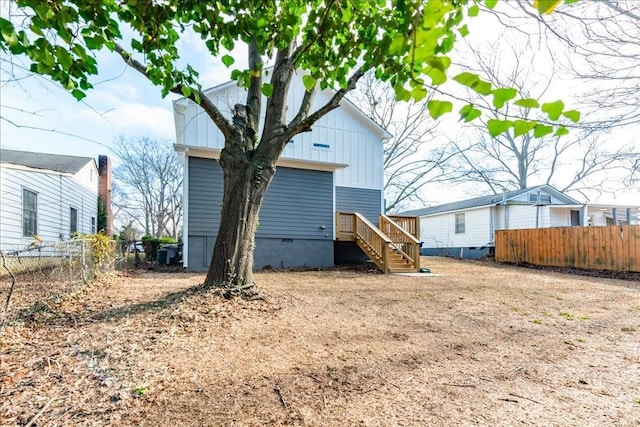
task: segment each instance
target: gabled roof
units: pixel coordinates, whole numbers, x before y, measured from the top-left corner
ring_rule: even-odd
[[[94,162],[94,158],[62,155],[12,150],[0,149],[0,163],[18,165],[38,169],[48,170],[63,173],[75,174],[90,162]]]
[[[356,104],[346,97],[343,97],[340,103],[341,108],[343,108],[351,112],[357,116],[378,132],[381,138],[389,139],[393,137],[393,136],[388,130],[377,123],[356,105]],[[206,89],[203,92],[209,97],[210,97],[217,93],[220,93],[229,88],[233,87],[237,87],[237,81],[231,80]],[[187,98],[180,98],[173,101],[174,107],[185,102]],[[325,89],[322,90],[333,95],[336,91],[333,89]],[[302,74],[295,73],[294,78],[296,79],[301,79]],[[268,67],[264,70],[272,71],[273,67]]]
[[[571,205],[578,205],[582,203],[568,196],[556,189],[548,185],[542,185],[534,187],[507,192],[503,194],[494,194],[441,205],[433,206],[426,208],[408,211],[401,214],[408,216],[423,216],[446,212],[455,211],[487,206],[502,204],[504,200],[508,201],[518,196],[523,194],[540,190],[550,194],[559,199],[564,201],[564,204]]]

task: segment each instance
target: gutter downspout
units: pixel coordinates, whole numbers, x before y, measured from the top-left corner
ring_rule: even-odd
[[[183,250],[183,268],[187,270],[189,261],[189,184],[190,173],[189,168],[189,150],[187,147],[183,153],[183,203],[182,212],[183,228],[182,232]]]
[[[536,205],[536,229],[539,228],[539,224],[540,208],[540,191],[537,192]]]
[[[509,229],[508,224],[507,206],[506,197],[506,188],[503,188],[503,197],[502,201],[503,209],[504,223],[502,228],[506,230]]]

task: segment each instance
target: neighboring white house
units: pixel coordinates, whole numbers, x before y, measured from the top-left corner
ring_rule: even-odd
[[[638,223],[638,208],[625,206],[585,205],[548,185],[542,185],[536,187],[486,196],[405,212],[401,215],[420,217],[420,236],[423,243],[421,251],[422,255],[447,255],[465,258],[478,258],[493,253],[496,230],[557,227],[619,224],[628,223],[633,224]]]
[[[297,135],[288,143],[277,165],[277,171],[266,195],[260,214],[254,256],[254,267],[259,268],[270,265],[276,268],[302,266],[320,267],[333,265],[339,250],[334,248],[336,211],[360,212],[376,224],[383,209],[383,142],[391,136],[345,98],[340,107],[322,118],[313,126],[312,131]],[[202,270],[208,267],[218,229],[222,197],[222,171],[217,161],[224,146],[223,135],[198,105],[185,99],[173,102],[176,131],[176,150],[184,156],[184,265],[191,270]],[[231,117],[230,111],[234,104],[246,102],[246,92],[233,81],[205,91],[207,95],[227,117]],[[292,81],[287,100],[289,121],[293,118],[304,95],[301,76],[297,74]],[[329,89],[316,93],[314,108],[325,104],[333,94]]]
[[[34,242],[34,235],[46,242],[69,239],[73,232],[84,233],[95,233],[97,225],[97,203],[99,176],[95,160],[91,158],[0,149],[0,250],[7,251],[18,250]]]

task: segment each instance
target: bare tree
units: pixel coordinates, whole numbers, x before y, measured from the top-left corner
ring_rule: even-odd
[[[352,96],[357,105],[377,124],[391,133],[392,137],[384,143],[383,161],[385,177],[384,188],[386,212],[395,212],[405,210],[410,202],[420,202],[424,204],[421,194],[425,186],[431,183],[444,182],[455,178],[456,174],[453,170],[447,169],[445,165],[455,153],[454,147],[448,143],[437,142],[437,123],[430,117],[426,103],[431,99],[431,95],[421,101],[397,102],[393,90],[389,84],[376,79],[372,73],[367,73],[360,81]]]
[[[530,132],[521,134],[514,128],[494,138],[486,133],[487,123],[477,123],[471,137],[463,141],[453,141],[458,153],[449,166],[459,172],[464,170],[464,176],[458,182],[476,183],[496,194],[505,189],[522,189],[532,185],[549,184],[565,192],[577,192],[590,199],[589,193],[617,190],[612,185],[620,185],[615,176],[622,177],[630,171],[634,161],[640,156],[640,149],[629,144],[610,143],[609,125],[590,123],[583,127],[574,124],[570,134],[562,136],[551,135],[543,138],[536,138]],[[548,90],[552,73],[547,77],[532,72],[531,58],[524,59],[522,53],[512,48],[513,54],[508,66],[503,65],[504,56],[475,54],[475,66],[491,83],[500,87],[508,86],[515,87],[524,98],[540,99]],[[509,111],[493,110],[486,119],[502,120]],[[527,108],[519,108],[516,114],[522,117],[536,119]],[[485,99],[478,99],[489,110],[493,106]]]
[[[165,235],[172,236],[177,239],[182,216],[182,167],[177,155],[168,141],[158,141],[147,137],[137,138],[129,138],[121,137],[115,141],[114,152],[121,162],[119,166],[114,169],[114,176],[118,188],[114,196],[116,207],[120,213],[132,220],[136,221],[144,228],[145,233],[158,237]]]
[[[517,0],[501,3],[501,8],[486,11],[492,14],[508,29],[519,31],[530,39],[532,32],[521,26],[523,22],[538,22],[537,41],[542,47],[551,49],[555,52],[563,51],[568,54],[556,57],[558,66],[566,73],[581,82],[587,88],[579,97],[583,105],[582,109],[594,113],[589,120],[597,120],[617,127],[640,122],[640,28],[640,2],[631,0],[626,1],[612,0],[586,1],[568,5],[560,5],[551,15],[540,15],[534,12],[528,0]],[[603,112],[606,116],[596,115]]]

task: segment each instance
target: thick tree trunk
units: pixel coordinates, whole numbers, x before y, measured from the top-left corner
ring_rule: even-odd
[[[205,286],[223,288],[233,292],[242,293],[252,292],[254,286],[253,277],[253,258],[255,238],[258,222],[258,214],[269,184],[275,172],[275,161],[259,162],[251,158],[251,153],[243,152],[238,152],[234,155],[225,149],[221,154],[221,164],[224,174],[224,189],[220,225],[209,270],[205,282]]]

